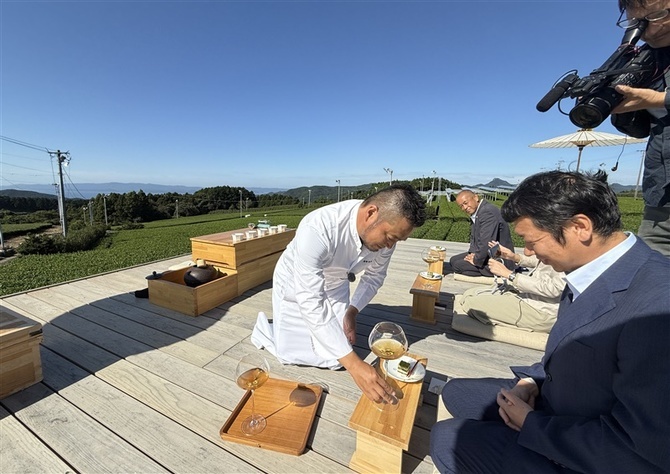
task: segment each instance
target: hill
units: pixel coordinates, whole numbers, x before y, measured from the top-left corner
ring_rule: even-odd
[[[5,190],[0,190],[0,196],[4,196],[16,198],[24,198],[47,199],[52,199],[56,200],[57,198],[55,194],[48,194],[32,191],[21,190],[13,189],[7,189]]]
[[[109,182],[107,183],[77,183],[65,186],[66,192],[66,198],[74,198],[89,199],[101,194],[110,194],[112,193],[123,194],[134,191],[138,193],[141,189],[145,194],[164,194],[168,193],[187,194],[191,194],[203,188],[199,187],[176,185],[166,185],[147,183],[127,183]],[[0,191],[0,195],[15,197],[44,197],[44,195],[55,198],[54,185],[38,184],[28,184],[21,187],[24,189],[9,189]],[[282,188],[246,188],[258,195],[282,191]],[[36,195],[24,194],[13,194],[16,193],[36,193]]]
[[[516,186],[502,179],[498,178],[494,178],[494,179],[487,183],[486,184],[482,183],[477,184],[471,187],[485,187],[498,188],[502,186],[512,187]]]

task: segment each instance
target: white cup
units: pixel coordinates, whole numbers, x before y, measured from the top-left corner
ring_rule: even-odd
[[[251,230],[246,232],[246,236],[247,240],[253,239],[257,237],[257,233],[256,230]]]
[[[268,229],[266,228],[259,228],[258,230],[257,228],[258,236],[260,237],[264,236],[268,234]]]
[[[268,230],[269,230],[269,234],[275,234],[279,231],[278,230],[277,226],[270,226]]]
[[[233,243],[239,242],[243,240],[244,238],[244,234],[242,233],[234,233],[232,236]]]
[[[287,227],[287,225],[283,224],[279,224],[277,227],[278,232],[285,232]]]

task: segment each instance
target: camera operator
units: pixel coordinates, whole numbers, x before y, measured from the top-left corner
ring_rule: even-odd
[[[648,24],[641,37],[653,51],[659,73],[658,78],[649,88],[637,88],[621,85],[616,85],[616,91],[623,95],[624,99],[612,112],[612,124],[620,131],[636,138],[643,138],[649,136],[644,161],[643,192],[645,205],[643,219],[637,234],[651,247],[670,257],[670,95],[668,91],[670,87],[670,0],[618,0],[621,17],[617,25],[625,29],[638,26],[644,20]]]

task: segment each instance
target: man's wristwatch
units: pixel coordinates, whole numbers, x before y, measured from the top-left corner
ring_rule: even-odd
[[[508,281],[513,282],[516,276],[516,274],[517,273],[513,272],[507,277]]]

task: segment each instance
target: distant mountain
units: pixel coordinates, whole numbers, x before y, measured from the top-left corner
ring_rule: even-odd
[[[9,189],[5,190],[0,190],[0,195],[3,196],[21,198],[32,198],[39,199],[37,198],[46,199],[52,199],[56,200],[57,198],[55,194],[49,194],[41,193],[33,191],[29,191],[13,189]]]
[[[636,186],[634,185],[624,185],[617,183],[613,183],[609,185],[614,191],[616,194],[626,191],[634,191],[634,190]],[[641,186],[640,189],[641,191]]]
[[[146,183],[127,183],[109,182],[107,183],[76,183],[72,185],[66,185],[66,198],[78,198],[89,199],[101,194],[107,194],[114,193],[123,194],[134,191],[137,192],[142,191],[147,194],[164,194],[166,193],[191,194],[203,188],[197,187],[177,185],[166,185]],[[32,192],[46,194],[51,197],[55,197],[56,193],[53,185],[37,184],[22,185],[22,189],[14,189],[0,190],[0,194],[9,196],[8,192],[17,193],[27,193]],[[246,188],[258,195],[284,191],[280,188]],[[30,197],[40,197],[38,196],[27,196]]]
[[[287,190],[284,188],[267,188],[259,187],[257,188],[246,188],[250,191],[257,195],[276,193],[283,193]]]
[[[334,200],[337,199],[338,190],[338,186],[315,185],[307,187],[305,186],[281,191],[278,193],[301,200],[302,199],[306,200],[311,199],[312,202],[316,202],[322,198]],[[375,192],[375,186],[379,189],[387,185],[384,183],[370,183],[354,186],[341,186],[339,189],[341,199],[345,200],[351,197],[358,197],[358,192],[362,191],[367,195],[371,192]]]
[[[511,184],[503,179],[497,178],[492,179],[490,182],[485,184],[481,183],[472,186],[470,186],[475,188],[480,187],[486,187],[497,188],[503,186],[513,187],[516,185]]]

